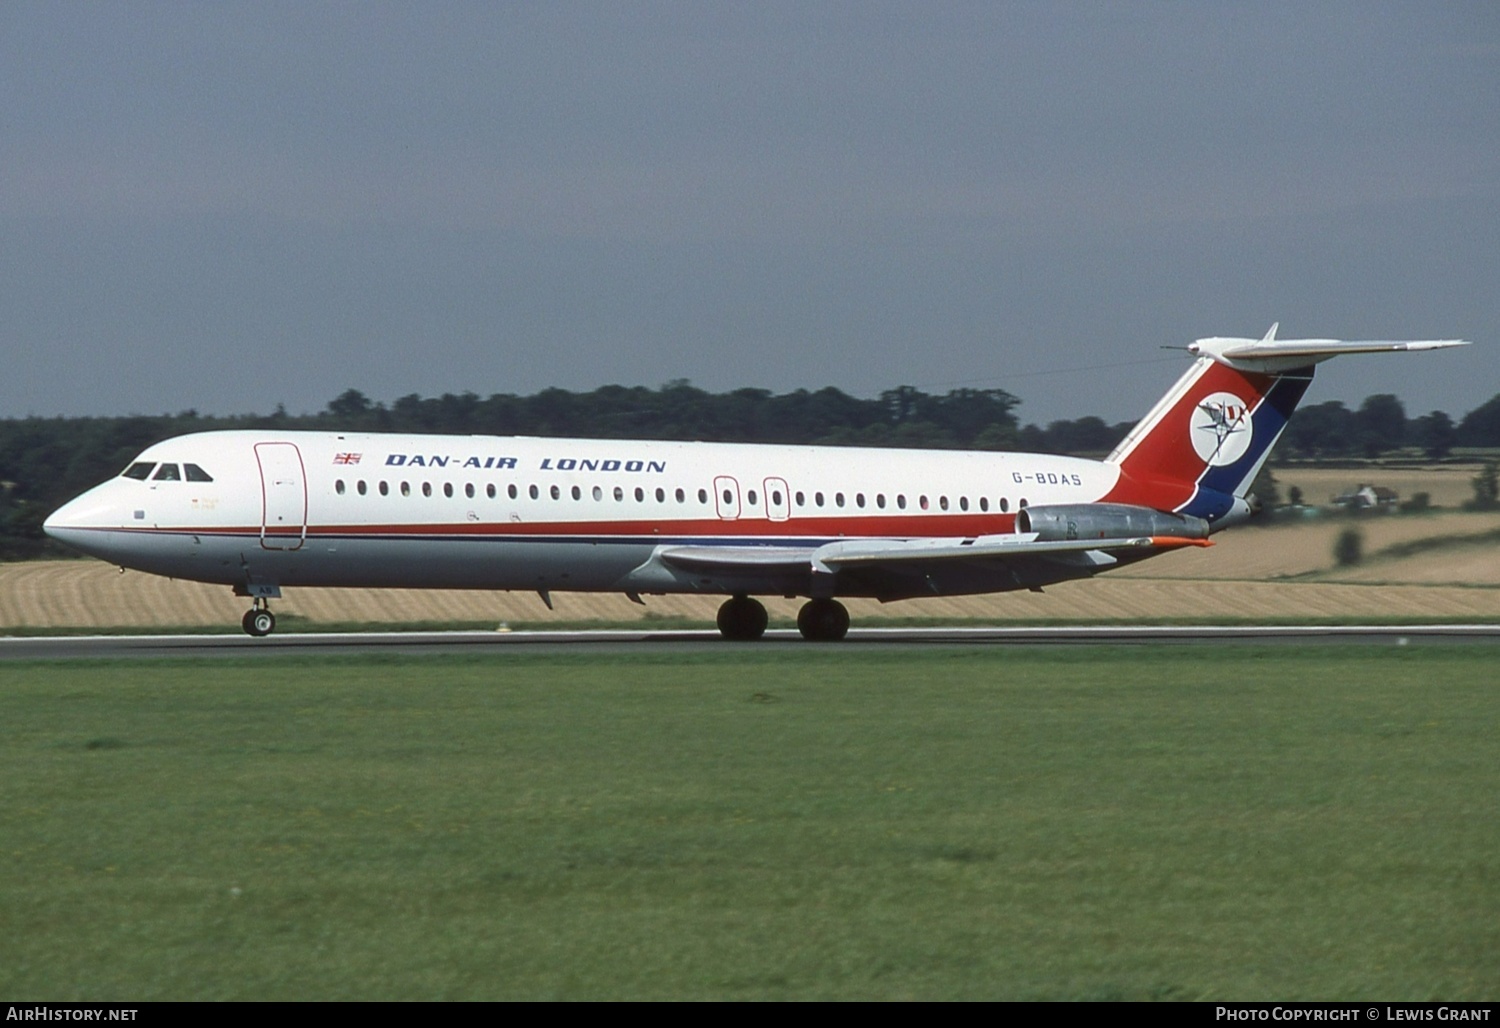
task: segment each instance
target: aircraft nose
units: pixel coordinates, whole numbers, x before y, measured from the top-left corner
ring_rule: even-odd
[[[95,504],[88,503],[88,493],[69,501],[51,513],[43,522],[43,529],[47,534],[57,537],[56,533],[86,526],[88,519],[85,515]]]
[[[48,536],[66,545],[84,552],[90,552],[97,547],[89,545],[99,534],[98,530],[119,523],[116,505],[97,488],[77,497],[60,507],[45,519],[42,528]]]

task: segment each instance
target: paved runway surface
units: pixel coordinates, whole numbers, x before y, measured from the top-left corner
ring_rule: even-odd
[[[1161,644],[1340,642],[1373,645],[1404,645],[1430,641],[1500,643],[1500,625],[1414,625],[1406,626],[1117,626],[852,629],[844,644],[808,644],[792,630],[769,631],[761,643],[728,643],[714,631],[455,632],[284,634],[256,640],[242,634],[0,638],[0,661],[23,659],[99,659],[185,657],[248,657],[300,655],[346,655],[376,652],[403,654],[536,652],[545,650],[644,652],[684,652],[709,647],[872,645],[1004,645]]]

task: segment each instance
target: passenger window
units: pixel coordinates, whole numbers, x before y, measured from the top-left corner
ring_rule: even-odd
[[[862,509],[865,505],[865,495],[862,493],[858,493],[855,498],[856,506]]]
[[[528,493],[530,498],[535,501],[539,496],[539,491],[537,486],[534,484],[529,486]]]
[[[747,493],[748,504],[752,506],[756,504],[757,500],[757,492],[751,488]]]
[[[431,483],[425,481],[422,485],[422,492],[424,497],[430,497],[432,494],[432,488]]]
[[[947,496],[941,496],[939,502],[940,508],[944,511],[949,510],[949,502]]]
[[[475,497],[475,486],[471,483],[467,483],[465,486],[465,491],[466,497],[471,499]],[[492,485],[490,489],[494,489]]]
[[[1009,510],[1008,498],[1002,497],[999,502],[999,510],[1003,513]]]
[[[987,497],[980,497],[978,502],[980,510],[986,512],[989,510],[989,502]]]
[[[637,502],[644,502],[645,496],[644,490],[640,487],[636,487],[634,491],[634,497]]]
[[[898,508],[904,510],[906,507],[906,499],[904,494],[897,494],[896,503]]]
[[[1024,509],[1028,507],[1028,502],[1026,498],[1021,498],[1018,502],[1018,509]]]
[[[733,505],[733,494],[731,489],[725,489],[723,495],[723,499],[726,506]]]
[[[450,498],[453,496],[453,487],[451,483],[445,483],[443,488],[445,497]],[[472,496],[472,486],[468,495]]]
[[[389,493],[389,486],[387,482],[382,480],[379,484],[379,494],[386,497]]]
[[[581,489],[577,484],[571,487],[571,495],[573,500],[577,501],[581,499]]]
[[[782,495],[779,490],[774,490],[772,494],[772,501],[773,505],[780,507],[782,503]]]
[[[680,504],[685,502],[686,497],[683,489],[678,487],[675,491],[675,500]]]
[[[802,491],[798,491],[795,495],[795,501],[797,506],[800,507],[805,506],[805,495]]]
[[[497,492],[495,484],[491,483],[486,486],[486,497],[492,500],[496,498]]]
[[[707,493],[705,489],[698,489],[698,502],[705,505],[708,501]]]
[[[927,496],[923,495],[919,499],[919,505],[921,510],[925,511],[929,509],[929,500]]]
[[[335,486],[335,490],[338,495],[344,495],[345,491],[345,485],[344,481],[340,479],[341,480],[336,480]]]
[[[665,491],[659,487],[655,491],[655,497],[658,503],[665,501]]]
[[[366,495],[367,491],[367,486],[365,480],[359,480],[356,485],[356,490],[359,495],[362,496]]]
[[[876,499],[877,508],[884,509],[886,505],[886,498],[884,494],[877,494]]]
[[[137,462],[132,464],[122,473],[122,477],[143,481],[147,480],[150,476],[152,470],[156,467],[155,463],[149,462]]]
[[[408,482],[403,481],[400,485],[400,492],[403,497],[409,497],[411,492],[410,485]]]
[[[213,478],[200,467],[196,464],[186,463],[184,469],[186,480],[192,482],[212,482]]]
[[[560,499],[560,487],[556,485],[552,485],[550,488],[550,493],[551,499],[556,500]]]
[[[845,498],[842,492],[835,493],[835,505],[841,508],[845,505]]]
[[[615,486],[613,492],[614,501],[623,502],[625,498],[624,489],[619,486]]]
[[[825,504],[824,495],[821,491],[814,493],[814,501],[816,506],[821,507]]]
[[[959,499],[959,504],[960,510],[965,511],[969,510],[969,502],[966,496]]]
[[[603,489],[599,486],[595,485],[592,489],[592,498],[596,501],[601,501],[603,498]]]
[[[160,466],[153,478],[154,481],[178,481],[181,479],[179,465],[167,463]]]

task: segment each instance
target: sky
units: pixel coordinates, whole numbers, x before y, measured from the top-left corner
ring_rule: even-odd
[[[410,393],[516,393],[688,380],[708,390],[838,388],[863,397],[906,383],[929,391],[1000,387],[1020,397],[1023,422],[1097,415],[1114,422],[1142,416],[1184,366],[1180,347],[1202,336],[1304,337],[1475,340],[1464,351],[1344,358],[1321,368],[1306,403],[1395,392],[1413,416],[1438,408],[1458,417],[1500,391],[1500,4],[1456,3],[738,3],[122,3],[7,0],[0,20],[0,417],[182,412],[315,412],[348,387],[385,402]]]

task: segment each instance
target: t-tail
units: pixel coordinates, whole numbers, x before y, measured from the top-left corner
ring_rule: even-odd
[[[1106,500],[1202,518],[1215,530],[1242,521],[1252,512],[1248,491],[1311,382],[1315,364],[1343,354],[1438,349],[1468,344],[1460,340],[1351,342],[1321,339],[1277,341],[1275,324],[1264,338],[1204,338],[1187,347],[1198,359],[1105,460],[1119,467],[1120,478]]]

